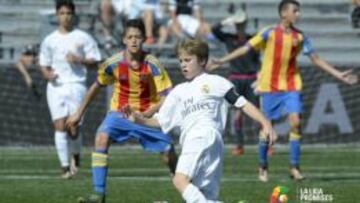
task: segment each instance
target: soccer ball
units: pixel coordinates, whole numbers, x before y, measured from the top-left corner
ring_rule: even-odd
[[[283,194],[279,196],[279,202],[282,203],[287,203],[288,199],[287,195],[285,194]]]

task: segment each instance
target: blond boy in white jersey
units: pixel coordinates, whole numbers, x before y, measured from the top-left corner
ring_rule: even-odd
[[[201,203],[218,202],[220,179],[222,175],[223,157],[223,153],[224,147],[222,137],[222,133],[225,127],[226,103],[231,104],[238,108],[240,108],[249,116],[260,123],[262,127],[262,133],[267,136],[271,144],[275,141],[276,135],[270,123],[257,108],[237,93],[231,82],[224,78],[216,75],[209,74],[204,71],[208,58],[209,49],[207,43],[196,39],[186,39],[179,43],[176,49],[177,55],[179,59],[182,73],[187,81],[176,86],[170,93],[165,100],[157,115],[153,118],[145,118],[128,108],[124,108],[124,111],[137,122],[143,124],[154,127],[160,127],[165,133],[176,127],[181,129],[180,142],[182,150],[178,162],[175,175],[173,179],[173,184],[187,203]]]
[[[41,71],[44,78],[48,81],[47,90],[47,99],[55,131],[55,144],[63,173],[62,177],[67,179],[76,173],[80,163],[80,158],[81,136],[78,136],[78,129],[74,127],[68,131],[65,127],[65,123],[66,119],[70,114],[75,112],[81,103],[85,95],[86,91],[85,81],[86,82],[87,67],[96,67],[96,62],[101,60],[100,52],[94,39],[86,33],[73,27],[73,17],[75,13],[75,5],[70,1],[65,1],[59,0],[56,4],[56,12],[59,23],[59,28],[47,36],[42,42],[39,57],[39,63],[41,67]],[[72,167],[70,167],[70,154],[73,161]]]

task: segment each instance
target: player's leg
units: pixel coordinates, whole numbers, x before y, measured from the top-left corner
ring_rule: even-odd
[[[79,169],[81,160],[82,135],[82,119],[79,124],[79,126],[72,127],[69,129],[67,129],[69,134],[69,151],[71,159],[70,164],[70,170],[72,174],[72,175],[76,175]],[[69,114],[72,114],[76,112],[81,104],[86,94],[87,89],[86,86],[80,83],[74,83],[66,85],[68,86],[68,96],[66,102],[67,107],[69,110]]]
[[[62,170],[62,177],[67,179],[72,177],[69,170],[69,161],[68,140],[68,134],[65,127],[65,122],[68,115],[68,110],[65,104],[66,99],[61,92],[65,91],[63,86],[53,86],[50,82],[47,86],[47,100],[52,119],[55,132],[54,135],[56,151],[59,159]]]
[[[233,131],[235,144],[236,145],[232,152],[233,155],[240,155],[244,154],[244,150],[243,146],[244,144],[243,123],[242,115],[240,110],[233,110],[232,113],[232,127]],[[235,79],[231,77],[234,75],[230,75],[230,78],[232,82],[236,88],[237,92],[239,92],[246,98],[251,102],[253,103],[249,97],[251,97],[251,93],[247,90],[250,88],[250,84],[249,86],[246,80]]]
[[[93,181],[94,193],[87,198],[80,197],[78,200],[79,203],[105,203],[106,192],[106,188],[108,169],[108,154],[109,142],[109,136],[106,132],[98,132],[95,139],[95,149],[92,155],[92,171]]]
[[[66,118],[62,118],[58,119],[53,122],[55,131],[55,145],[57,152],[58,158],[59,158],[62,171],[62,178],[68,179],[71,178],[69,159],[68,140],[68,134],[65,128],[65,124]]]
[[[182,152],[179,159],[175,175],[173,179],[173,184],[186,202],[217,202],[219,190],[220,179],[222,175],[223,153],[223,143],[221,139],[221,135],[217,132],[211,129],[202,129],[191,132],[191,133],[208,135],[209,136],[191,138],[190,134],[190,138],[184,141]]]
[[[290,173],[293,178],[297,180],[301,180],[305,178],[304,177],[300,172],[299,168],[300,164],[300,158],[301,152],[300,147],[301,133],[300,118],[301,120],[302,107],[301,94],[298,92],[291,92],[287,94],[285,102],[285,110],[288,114],[288,119],[291,127],[289,136],[290,154]]]
[[[78,127],[70,129],[68,129],[69,137],[69,144],[70,164],[70,171],[73,176],[75,176],[78,172],[80,167],[81,161],[81,157],[82,139],[81,126]]]
[[[241,111],[239,110],[234,110],[233,117],[234,138],[234,139],[236,147],[232,150],[232,152],[233,155],[239,155],[237,156],[244,154],[244,147],[243,149],[244,143],[244,136],[242,126],[242,118]]]
[[[300,126],[300,118],[299,114],[295,113],[293,113],[288,116],[291,127],[289,138],[290,152],[290,176],[296,180],[301,180],[305,178],[300,172],[300,157],[301,153],[300,144],[301,135]]]
[[[169,169],[171,174],[174,175],[175,175],[175,172],[178,158],[176,153],[175,148],[173,144],[171,144],[170,149],[168,151],[162,152],[161,153],[162,158],[163,162],[167,165]]]
[[[265,115],[269,120],[275,120],[281,117],[281,111],[283,107],[283,98],[282,94],[274,93],[265,93],[260,95],[260,104],[261,108]],[[266,136],[260,133],[259,138],[259,180],[263,182],[267,182],[268,180],[268,158],[269,142]]]

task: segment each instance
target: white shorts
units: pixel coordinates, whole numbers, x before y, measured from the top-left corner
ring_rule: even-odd
[[[76,111],[79,107],[85,96],[87,89],[85,85],[81,83],[70,83],[58,85],[54,85],[53,83],[48,83],[47,88],[47,100],[50,111],[51,117],[53,121],[63,118],[67,117]]]
[[[200,24],[199,20],[194,17],[190,15],[183,15],[181,14],[177,16],[177,19],[180,24],[183,31],[184,32],[188,35],[192,37],[195,37],[199,28]],[[170,26],[172,24],[172,20],[170,20],[169,23]]]
[[[224,146],[222,138],[220,133],[218,130],[210,128],[203,128],[196,130],[191,130],[191,132],[187,134],[183,144],[182,149],[177,165],[176,172],[181,173],[190,177],[192,183],[200,189],[204,195],[208,200],[218,200],[220,181],[222,175],[223,161],[223,154]]]

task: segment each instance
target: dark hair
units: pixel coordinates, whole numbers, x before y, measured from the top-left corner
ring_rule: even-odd
[[[58,11],[61,7],[65,6],[68,7],[75,15],[75,5],[72,0],[57,0],[56,3],[56,11]]]
[[[278,7],[278,11],[280,18],[281,16],[281,12],[285,9],[286,9],[289,4],[292,4],[297,6],[300,7],[300,3],[296,0],[283,0],[279,3]]]
[[[129,28],[135,28],[139,29],[143,37],[145,37],[145,27],[143,21],[140,19],[132,19],[127,21],[126,21],[123,33],[123,37],[125,36],[127,31],[128,31]]]
[[[28,44],[24,46],[22,50],[22,54],[25,55],[31,55],[36,56],[38,54],[38,50],[39,48],[37,44]]]

